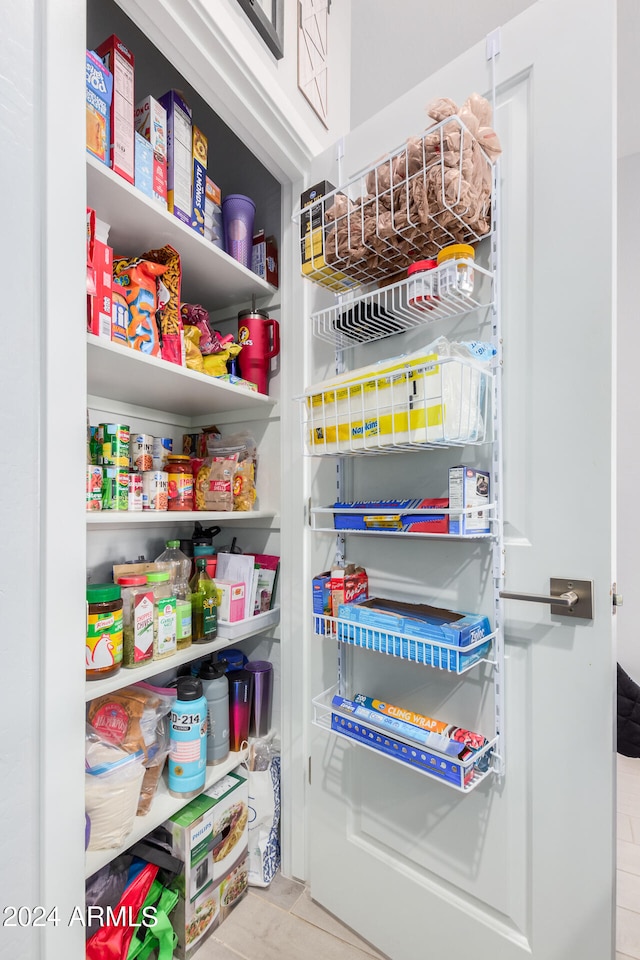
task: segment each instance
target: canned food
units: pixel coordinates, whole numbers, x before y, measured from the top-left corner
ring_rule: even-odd
[[[103,471],[102,496],[102,510],[113,510],[126,511],[128,508],[128,469],[114,466],[104,466]]]
[[[143,482],[142,475],[138,473],[128,473],[128,511],[141,511],[143,508]]]
[[[166,472],[153,470],[142,474],[143,487],[142,502],[144,510],[167,511],[168,507],[168,476]]]
[[[102,498],[103,468],[89,463],[86,468],[86,509],[89,511],[97,511],[102,509]]]
[[[130,466],[132,470],[138,470],[140,473],[153,470],[153,435],[142,435],[132,436],[130,442]]]
[[[99,462],[103,465],[129,467],[129,451],[130,433],[128,425],[120,424],[111,424],[101,423],[98,428]]]
[[[164,471],[166,467],[168,458],[172,451],[173,442],[171,438],[165,438],[153,437],[152,465],[154,471]]]

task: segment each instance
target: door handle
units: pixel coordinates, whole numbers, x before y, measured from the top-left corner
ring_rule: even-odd
[[[500,591],[499,596],[504,599],[520,600],[530,602],[549,604],[553,614],[566,616],[570,615],[580,619],[593,619],[593,581],[556,578],[550,578],[550,584],[549,595],[518,592]]]

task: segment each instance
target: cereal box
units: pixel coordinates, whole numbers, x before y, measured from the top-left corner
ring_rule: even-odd
[[[102,162],[109,166],[110,126],[110,114],[113,90],[113,78],[111,72],[107,69],[98,55],[91,51],[87,51],[86,56],[86,147],[88,152]]]
[[[313,578],[312,583],[312,605],[313,613],[317,615],[314,618],[314,632],[317,634],[325,634],[325,625],[324,616],[332,616],[331,593],[331,575],[330,571],[326,571]]]
[[[192,111],[177,90],[170,90],[158,100],[166,111],[167,117],[167,206],[169,211],[180,220],[190,226],[192,218],[192,176],[193,170]]]
[[[135,132],[135,185],[137,189],[150,198],[154,200],[153,179],[153,150],[151,144],[140,133]]]
[[[208,177],[206,176],[205,195],[204,237],[223,249],[224,246],[223,236],[224,238],[221,202],[221,192],[219,187]]]
[[[153,168],[152,172],[153,196],[166,210],[167,198],[167,114],[165,109],[154,97],[148,96],[136,105],[134,121],[136,131],[150,143],[153,154]]]
[[[252,271],[274,287],[278,288],[278,254],[276,242],[273,236],[265,237],[264,231],[260,231],[259,233],[253,236],[252,259]]]
[[[191,226],[197,232],[204,236],[205,212],[206,176],[208,145],[207,139],[199,128],[194,125],[192,129],[193,169],[193,197]]]
[[[112,35],[99,46],[96,51],[113,75],[113,93],[110,110],[110,165],[114,171],[133,184],[135,171],[134,118],[134,56],[116,35]]]

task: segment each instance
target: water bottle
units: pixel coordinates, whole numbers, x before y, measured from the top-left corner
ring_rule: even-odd
[[[201,665],[199,674],[208,708],[207,749],[207,765],[214,765],[224,761],[229,755],[229,692],[227,676],[220,667],[211,662],[205,662]]]
[[[205,787],[207,750],[207,703],[202,691],[202,683],[198,678],[180,677],[177,684],[177,698],[170,713],[170,750],[168,762],[168,783],[170,795],[180,798],[190,799],[200,794]]]

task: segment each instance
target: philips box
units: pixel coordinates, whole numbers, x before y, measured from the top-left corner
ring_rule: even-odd
[[[192,174],[193,170],[192,151],[192,110],[176,90],[170,90],[158,100],[167,113],[167,206],[169,211],[180,220],[190,226],[192,218]]]
[[[140,133],[136,132],[135,137],[135,186],[141,192],[152,199],[154,199],[153,181],[153,150],[149,141],[144,138]]]
[[[135,106],[135,130],[140,134],[150,143],[153,154],[153,196],[166,210],[167,198],[167,116],[165,108],[153,97],[148,96]]]
[[[134,129],[134,56],[116,35],[112,35],[97,48],[96,52],[104,61],[105,65],[113,75],[113,93],[110,110],[110,165],[112,169],[130,183],[134,183],[135,160]]]
[[[86,147],[88,152],[108,166],[110,162],[110,113],[113,90],[113,78],[111,73],[104,65],[101,59],[93,52],[87,50],[86,57]]]
[[[490,533],[490,525],[487,507],[490,501],[490,476],[488,472],[477,470],[471,467],[461,465],[449,468],[449,500],[451,510],[461,510],[459,515],[451,514],[449,524],[450,534],[465,535]],[[474,512],[464,513],[466,509]]]
[[[449,530],[448,515],[435,513],[431,515],[412,514],[411,510],[433,508],[447,509],[449,500],[443,498],[439,499],[418,499],[359,501],[347,503],[335,502],[334,524],[335,529],[354,530],[395,530],[408,533],[446,534]],[[340,514],[340,508],[370,510],[371,514]],[[376,514],[376,510],[397,509],[397,513]]]
[[[191,227],[197,232],[204,236],[205,216],[206,172],[207,164],[208,144],[207,139],[197,126],[193,125],[192,130],[193,174],[192,180],[193,190]]]

